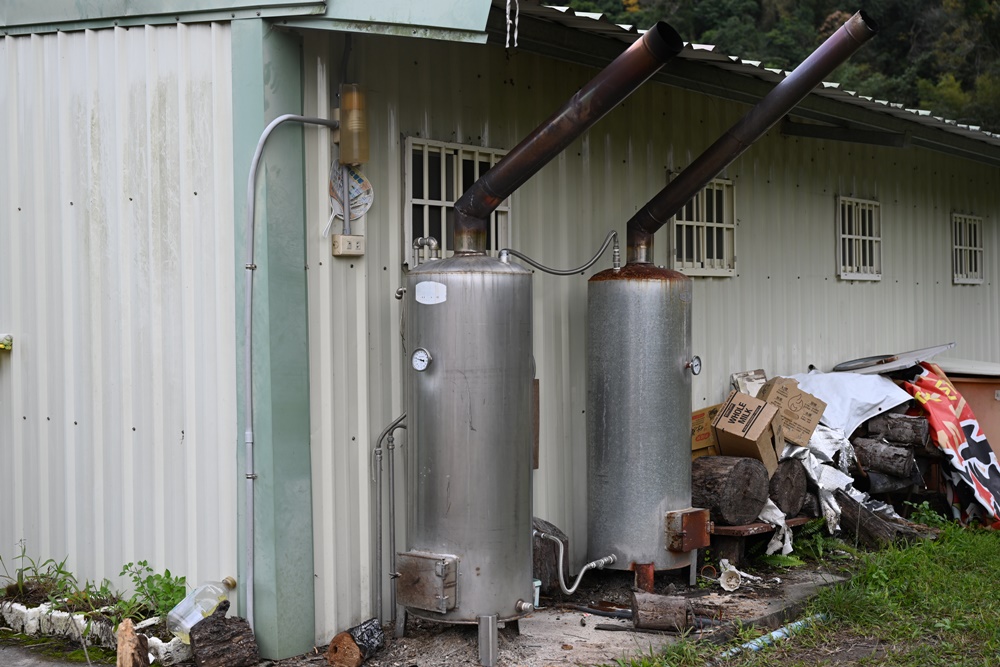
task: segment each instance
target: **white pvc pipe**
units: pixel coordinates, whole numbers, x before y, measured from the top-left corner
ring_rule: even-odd
[[[784,626],[768,634],[746,643],[728,650],[720,655],[718,659],[723,660],[738,654],[746,650],[753,651],[758,651],[765,647],[774,643],[775,641],[789,637],[796,632],[809,626],[815,623],[825,621],[828,617],[824,614],[817,614]]]
[[[246,492],[246,534],[245,562],[246,602],[246,618],[252,630],[254,626],[253,606],[254,594],[254,482],[256,478],[253,460],[253,398],[252,365],[252,311],[254,258],[255,188],[256,173],[266,140],[275,128],[286,121],[292,121],[335,128],[340,124],[336,121],[315,117],[309,117],[286,113],[274,119],[266,127],[259,138],[249,171],[246,208],[247,212],[245,231],[246,242],[244,332],[244,399]]]

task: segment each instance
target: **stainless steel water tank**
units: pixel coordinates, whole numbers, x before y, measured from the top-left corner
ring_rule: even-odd
[[[406,328],[408,411],[408,511],[407,552],[397,556],[397,599],[413,615],[444,622],[475,623],[481,617],[496,614],[499,621],[517,618],[528,610],[517,603],[532,601],[532,433],[531,402],[533,374],[531,272],[484,255],[467,255],[428,262],[408,273]]]
[[[666,546],[665,513],[691,507],[690,452],[691,404],[691,279],[683,274],[646,264],[628,264],[618,272],[606,270],[590,278],[588,288],[587,390],[588,494],[588,552],[590,559],[612,553],[619,558],[612,568],[625,569],[652,564],[657,571],[690,565],[691,554],[670,552]]]

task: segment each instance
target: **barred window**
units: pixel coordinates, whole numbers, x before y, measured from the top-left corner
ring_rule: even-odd
[[[841,196],[838,200],[838,276],[845,280],[880,280],[882,275],[881,234],[881,223],[880,202]]]
[[[440,243],[441,257],[452,256],[454,243],[453,231],[455,202],[474,183],[507,153],[503,150],[407,137],[405,141],[404,175],[405,189],[403,263],[409,265],[412,260],[412,241],[420,237],[433,237]],[[493,254],[510,245],[510,197],[490,215],[489,250]]]
[[[714,179],[676,214],[672,222],[673,231],[671,235],[672,245],[673,268],[690,276],[735,276],[735,211],[733,182],[727,179]]]
[[[984,283],[983,262],[984,245],[982,236],[983,220],[980,216],[952,214],[953,244],[953,283],[958,284],[980,284]]]

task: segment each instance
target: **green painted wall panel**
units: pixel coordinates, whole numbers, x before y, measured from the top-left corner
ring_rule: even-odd
[[[413,2],[409,0],[372,0],[368,2],[344,2],[328,3],[326,17],[337,20],[413,26],[426,26],[453,30],[484,31],[491,3],[490,0],[429,0],[422,2]]]
[[[268,140],[257,173],[256,198],[253,357],[255,501],[255,528],[254,627],[263,657],[274,659],[300,654],[313,646],[314,617],[311,470],[309,442],[309,390],[305,260],[303,138],[301,126],[289,124],[276,129]],[[262,129],[277,115],[301,112],[301,46],[295,34],[271,30],[264,20],[233,21],[233,89],[237,270],[241,287],[244,281],[246,181],[250,162]],[[242,360],[243,289],[237,291],[238,359]],[[238,364],[240,421],[243,425],[242,364]],[[240,518],[241,554],[246,540],[245,516]]]

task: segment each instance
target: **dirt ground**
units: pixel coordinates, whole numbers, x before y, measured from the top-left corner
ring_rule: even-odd
[[[677,639],[676,633],[635,632],[630,620],[605,617],[578,608],[587,606],[610,612],[627,609],[631,603],[632,573],[602,571],[591,574],[573,598],[543,598],[538,610],[520,620],[518,633],[511,626],[500,631],[497,664],[501,666],[535,667],[613,664],[617,659],[631,655],[648,654]],[[699,616],[713,619],[714,623],[693,636],[727,635],[734,620],[766,627],[778,627],[798,614],[805,602],[820,586],[843,580],[823,570],[811,570],[803,568],[760,583],[746,583],[730,594],[714,584],[701,588],[689,588],[680,578],[657,574],[656,593],[686,595]],[[450,625],[409,618],[405,637],[394,639],[387,624],[386,646],[365,663],[366,667],[440,667],[478,664],[478,631],[475,625]],[[302,667],[325,664],[322,646],[315,653],[271,663],[272,667]]]
[[[502,666],[536,667],[611,664],[626,656],[654,653],[664,645],[677,639],[677,634],[635,631],[630,620],[599,615],[593,609],[608,613],[619,613],[630,608],[633,578],[631,573],[606,570],[590,573],[574,596],[542,597],[539,609],[521,619],[516,629],[510,624],[499,633],[497,665]],[[656,593],[668,595],[684,595],[699,618],[709,619],[693,636],[725,638],[734,620],[766,627],[778,627],[797,615],[806,601],[819,587],[842,579],[821,569],[800,569],[779,575],[780,581],[769,575],[760,583],[747,582],[734,592],[727,593],[714,583],[703,580],[703,587],[688,587],[684,580],[669,573],[656,574]],[[448,625],[410,617],[406,625],[406,636],[394,639],[386,618],[386,646],[365,663],[366,667],[434,667],[478,665],[478,631],[475,625]],[[278,661],[262,661],[258,667],[313,667],[327,664],[325,657],[326,645],[305,654]],[[861,641],[857,649],[868,656],[880,648],[864,645]],[[70,664],[65,662],[50,663],[51,654],[35,664]],[[67,642],[66,651],[78,648]]]

